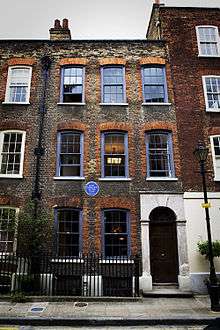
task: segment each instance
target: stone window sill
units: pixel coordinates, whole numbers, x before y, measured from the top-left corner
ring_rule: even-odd
[[[178,178],[174,177],[154,177],[156,178],[152,177],[148,177],[147,179],[146,177],[146,181],[178,181]]]
[[[69,103],[65,102],[65,103],[60,102],[58,103],[57,104],[57,105],[62,106],[73,106],[71,105],[78,106],[83,106],[87,104],[85,103],[79,103],[75,102]]]
[[[85,180],[85,177],[68,177],[62,176],[64,177],[58,176],[53,177],[54,180],[63,181],[67,180],[74,181],[81,181]]]
[[[171,103],[167,102],[168,103],[164,102],[144,102],[143,101],[142,106],[168,106],[173,105]]]
[[[129,178],[99,178],[99,181],[130,181],[133,179]]]
[[[21,175],[0,175],[0,179],[21,179],[24,177]]]
[[[30,105],[30,102],[2,102],[3,105]]]
[[[99,105],[104,106],[128,106],[128,103],[99,103]]]

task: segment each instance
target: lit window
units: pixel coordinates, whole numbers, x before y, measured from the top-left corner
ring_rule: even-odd
[[[77,209],[57,209],[55,215],[56,240],[56,247],[57,255],[61,257],[79,257],[79,253],[81,252],[81,210]]]
[[[58,135],[58,147],[57,172],[57,176],[72,177],[82,177],[83,167],[83,133],[76,131],[68,131],[66,132],[60,132]]]
[[[220,51],[219,38],[218,28],[214,26],[198,26],[197,28],[196,26],[197,35],[198,47],[199,51],[199,55],[204,56],[210,56],[210,57],[214,56],[218,56],[220,55]]]
[[[18,66],[16,67],[9,67],[8,74],[6,93],[5,102],[14,103],[27,103],[29,102],[30,92],[31,78],[32,68],[30,67],[26,67]]]
[[[206,106],[206,110],[211,111],[219,111],[220,109],[220,76],[203,76],[203,83],[205,98]]]
[[[220,136],[213,136],[209,138],[211,139],[212,154],[213,162],[213,163],[215,178],[216,181],[220,181]]]
[[[162,103],[167,102],[167,90],[165,72],[165,68],[160,66],[153,66],[155,67],[148,66],[144,66],[146,67],[142,67],[142,71],[143,91],[143,98],[145,103]]]
[[[102,67],[102,102],[105,103],[125,103],[125,71],[124,67],[118,66],[110,67],[106,66],[108,67]]]
[[[173,177],[174,175],[173,157],[172,152],[172,142],[170,133],[158,132],[151,132],[146,134],[147,158],[147,177]]]
[[[79,66],[76,67],[65,67],[62,69],[61,84],[61,102],[66,103],[83,103],[84,101],[84,68]]]
[[[130,255],[130,244],[129,215],[128,211],[117,209],[112,209],[110,210],[106,210],[103,212],[104,220],[103,236],[104,253],[105,257],[113,257],[115,256],[126,257]]]
[[[102,177],[128,177],[128,149],[127,134],[118,132],[110,132],[112,133],[107,132],[102,134]]]
[[[24,152],[25,136],[25,132],[17,131],[4,131],[0,133],[0,177],[10,177],[14,178],[18,177],[22,177],[23,168]]]
[[[15,230],[16,210],[16,209],[4,207],[0,207],[0,252],[13,252],[14,242]]]

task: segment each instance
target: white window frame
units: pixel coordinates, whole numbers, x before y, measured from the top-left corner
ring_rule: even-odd
[[[6,87],[5,102],[2,103],[19,104],[29,104],[30,94],[31,81],[32,75],[32,67],[30,66],[24,66],[19,65],[15,66],[9,66],[8,70],[8,74]],[[29,77],[27,91],[26,97],[26,101],[24,102],[14,102],[10,101],[10,87],[11,83],[12,71],[14,69],[29,69]]]
[[[220,75],[205,75],[207,76],[202,76],[203,89],[204,93],[205,103],[206,107],[206,111],[211,112],[220,112],[220,107],[216,108],[209,108],[209,106],[207,94],[208,94],[207,92],[206,83],[205,79],[208,78],[219,78],[220,80]]]
[[[220,38],[218,28],[217,26],[207,25],[202,25],[200,26],[196,26],[196,34],[197,38],[198,52],[199,52],[198,56],[201,57],[220,57]],[[199,33],[199,29],[202,28],[213,28],[215,29],[216,37],[217,49],[218,53],[217,55],[213,55],[203,54],[201,48],[201,43]]]
[[[218,177],[217,173],[216,168],[216,159],[214,147],[214,138],[219,137],[220,139],[220,134],[218,135],[214,135],[210,136],[211,151],[212,155],[213,164],[214,176],[214,181],[220,181],[220,173]],[[219,157],[220,159],[220,156]]]
[[[17,130],[7,130],[3,131],[0,131],[0,165],[1,167],[2,159],[2,150],[4,139],[4,134],[7,133],[18,133],[22,134],[21,152],[20,165],[20,169],[19,174],[1,174],[0,172],[0,178],[22,178],[23,176],[23,171],[24,157],[25,145],[26,133],[25,131]]]
[[[15,253],[17,248],[17,234],[18,220],[19,208],[11,206],[0,205],[0,209],[11,209],[15,210],[15,228],[14,232],[13,247],[13,251],[12,253]],[[0,251],[1,255],[6,255],[11,254],[11,252],[1,252]]]

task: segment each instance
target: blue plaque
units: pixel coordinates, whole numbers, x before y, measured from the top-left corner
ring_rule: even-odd
[[[88,182],[85,186],[85,190],[86,194],[92,197],[98,194],[100,189],[99,190],[99,185],[95,182],[93,181]]]

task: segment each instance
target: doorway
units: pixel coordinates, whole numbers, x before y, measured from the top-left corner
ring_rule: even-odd
[[[149,234],[150,240],[150,260],[151,272],[153,284],[176,284],[178,281],[178,256],[177,243],[176,220],[176,215],[170,208],[166,207],[156,207],[150,214]]]

